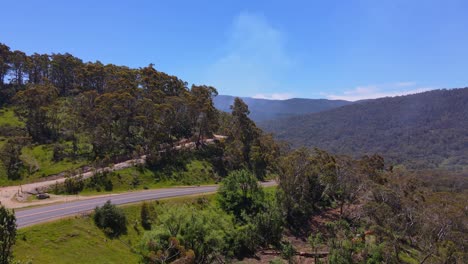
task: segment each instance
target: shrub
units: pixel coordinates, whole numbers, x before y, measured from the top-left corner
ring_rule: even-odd
[[[111,176],[115,175],[115,173],[111,173],[104,171],[105,172],[100,172],[93,175],[89,180],[87,184],[88,189],[89,188],[94,189],[99,192],[103,189],[106,191],[112,191],[113,189],[113,183],[109,176]]]
[[[77,194],[83,190],[84,188],[84,182],[82,176],[77,176],[79,177],[67,177],[64,182],[65,192],[69,194]]]
[[[296,252],[296,251],[291,243],[287,241],[281,243],[281,256],[289,262],[287,263],[293,263],[293,259]],[[332,261],[331,263],[333,263]]]
[[[284,222],[283,216],[281,210],[277,204],[276,200],[269,200],[266,204],[265,209],[257,214],[252,218],[251,222],[254,227],[255,235],[256,235],[259,246],[265,247],[271,245],[275,246],[279,246],[282,237]]]
[[[53,147],[53,152],[52,159],[54,162],[58,162],[64,159],[65,157],[65,149],[63,145],[59,143],[55,143]]]
[[[353,250],[352,245],[348,240],[344,240],[337,243],[331,244],[330,247],[329,261],[330,263],[343,264],[353,263],[353,257],[352,259]]]
[[[251,216],[262,210],[264,201],[264,193],[262,188],[258,183],[256,177],[251,173],[246,170],[232,171],[221,183],[219,191],[219,200],[221,208],[225,211],[234,215],[237,220],[245,221],[245,217],[243,215]]]
[[[231,236],[234,226],[231,218],[228,217],[218,210],[210,209],[197,210],[190,206],[185,205],[176,207],[166,206],[161,206],[157,208],[158,220],[158,225],[153,225],[152,230],[145,233],[141,242],[143,263],[155,263],[150,261],[152,257],[161,253],[165,253],[170,247],[174,248],[176,241],[170,238],[177,238],[177,246],[183,246],[184,250],[191,251],[195,258],[194,263],[212,263],[226,255],[231,251],[234,246],[232,242]]]
[[[106,235],[110,237],[117,237],[121,235],[126,233],[127,229],[126,225],[127,221],[126,217],[123,211],[119,208],[118,208],[109,201],[108,201],[101,207],[96,207],[94,217],[94,221],[97,227],[103,230]]]
[[[146,230],[150,230],[151,228],[152,221],[151,219],[149,207],[147,203],[145,202],[144,202],[141,207],[140,215],[141,219],[141,223],[142,227]]]
[[[379,244],[381,245],[372,245],[370,246],[366,261],[366,264],[375,264],[382,263],[384,262],[383,251],[384,249],[383,244]]]

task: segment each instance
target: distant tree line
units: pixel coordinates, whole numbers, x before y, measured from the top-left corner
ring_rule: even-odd
[[[289,141],[294,147],[305,146],[311,148],[317,147],[328,151],[334,154],[346,154],[356,157],[378,153],[384,156],[388,162],[404,166],[410,169],[446,169],[458,171],[468,170],[468,113],[468,88],[445,90],[436,90],[412,95],[361,101],[353,104],[318,113],[297,116],[265,122],[259,125],[267,131],[275,133],[277,139]]]

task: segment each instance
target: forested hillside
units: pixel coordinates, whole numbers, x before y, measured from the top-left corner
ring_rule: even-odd
[[[247,116],[248,108],[240,99],[233,102],[233,114],[222,113],[223,120],[230,120],[220,125],[220,114],[211,100],[218,94],[214,87],[199,85],[188,86],[187,82],[155,69],[152,64],[141,68],[132,68],[110,64],[105,65],[100,62],[85,62],[70,54],[36,54],[28,55],[21,51],[11,50],[8,46],[0,44],[0,169],[0,181],[26,181],[79,168],[86,165],[106,166],[113,163],[145,155],[148,167],[159,173],[168,166],[167,174],[171,177],[176,169],[186,170],[193,158],[202,159],[214,167],[213,176],[224,176],[230,169],[247,168],[254,171],[260,179],[266,175],[269,164],[266,150],[275,149],[275,144],[271,138],[263,134]],[[206,139],[212,138],[217,131],[226,136],[224,142],[206,147]],[[194,147],[186,149],[179,147],[188,142],[194,143]],[[193,150],[193,155],[180,155]]]
[[[242,99],[249,107],[250,113],[249,117],[256,122],[304,114],[319,112],[350,104],[353,103],[348,101],[340,100],[314,99],[308,99],[296,98],[285,100],[272,100],[243,97]],[[230,106],[234,103],[235,96],[219,95],[214,98],[215,107],[221,111],[230,112]]]
[[[468,87],[463,89],[437,90],[418,94],[365,101],[320,113],[291,117],[262,123],[261,127],[275,134],[278,139],[285,140],[292,143],[296,147],[301,146],[316,147],[336,153],[353,155],[355,156],[378,153],[386,157],[393,164],[403,164],[411,168],[435,168],[466,169],[468,165]]]

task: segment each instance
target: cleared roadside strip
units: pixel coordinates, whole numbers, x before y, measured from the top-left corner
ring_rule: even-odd
[[[24,209],[16,211],[16,215],[18,228],[20,228],[53,220],[91,211],[97,206],[101,206],[109,200],[114,204],[119,205],[138,202],[148,200],[154,200],[173,197],[190,195],[216,192],[219,186],[210,186],[169,188],[125,193],[120,194],[104,195],[103,196],[79,201],[68,202],[38,207],[36,208]],[[263,186],[272,186],[276,184],[275,182],[271,181],[262,183]]]

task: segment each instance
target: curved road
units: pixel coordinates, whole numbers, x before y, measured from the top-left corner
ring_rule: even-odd
[[[53,219],[57,219],[91,211],[97,206],[101,206],[109,200],[114,204],[120,205],[148,200],[154,200],[173,197],[197,194],[208,193],[217,191],[218,186],[201,186],[199,187],[188,187],[170,188],[133,192],[120,194],[104,195],[100,197],[83,200],[43,206],[35,208],[19,210],[15,212],[16,215],[18,228],[20,228],[49,221]],[[264,186],[273,186],[277,184],[273,181],[260,183]]]

